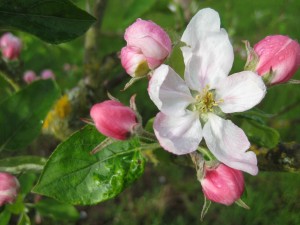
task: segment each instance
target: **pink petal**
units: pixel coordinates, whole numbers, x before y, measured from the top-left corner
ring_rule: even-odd
[[[157,115],[154,122],[154,128],[155,134],[160,144],[164,149],[177,155],[187,154],[196,150],[202,138],[202,130],[198,115],[197,113],[193,113],[188,110],[185,115],[181,116],[168,116],[160,112]]]
[[[295,73],[300,65],[299,66],[300,56],[300,46],[298,42],[292,39],[287,36],[279,35],[271,35],[273,36],[268,36],[256,44],[254,47],[255,52],[259,55],[259,62],[257,66],[256,65],[256,70],[258,74],[262,76],[270,72],[271,68],[274,76],[271,80],[271,84],[276,84],[285,82],[289,80]]]
[[[136,22],[127,28],[124,37],[127,42],[128,46],[136,47],[140,49],[145,57],[154,58],[157,60],[164,60],[168,56],[171,51],[172,47],[171,45],[171,41],[167,33],[159,26],[153,22],[140,19],[137,19]],[[149,64],[152,69],[153,65]]]
[[[224,113],[242,112],[252,108],[256,105],[261,102],[264,97],[266,93],[266,88],[260,76],[250,71],[242,71],[244,72],[237,73],[227,77],[217,86],[216,91],[216,100],[222,100],[222,103],[218,105]]]
[[[214,155],[218,160],[230,167],[236,169],[244,171],[252,175],[256,175],[258,173],[257,160],[256,155],[251,151],[245,152],[250,148],[250,144],[243,130],[238,127],[229,120],[225,120],[213,114],[209,114],[209,118],[208,122],[204,125],[203,132],[203,136],[209,149]]]

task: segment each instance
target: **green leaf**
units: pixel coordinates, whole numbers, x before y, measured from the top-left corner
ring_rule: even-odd
[[[29,218],[27,214],[26,213],[22,213],[20,217],[17,225],[30,225],[31,223]]]
[[[264,119],[266,119],[270,118],[274,116],[274,114],[269,114],[257,108],[253,108],[245,112],[237,113],[232,114],[237,117],[249,119],[254,120],[260,123],[264,124],[266,123]]]
[[[0,214],[0,225],[7,225],[9,222],[11,215],[11,213],[5,208]]]
[[[35,82],[1,102],[0,105],[0,126],[2,130],[0,137],[0,151],[4,149],[19,149],[27,146],[39,133],[44,119],[55,101],[59,96],[59,91],[55,84],[50,80],[41,80]]]
[[[34,185],[36,180],[37,180],[37,175],[33,173],[25,173],[18,176],[18,179],[20,183],[20,194],[21,194],[24,199],[26,196],[31,190]]]
[[[181,42],[177,42],[179,43],[175,44],[172,50],[171,56],[168,59],[166,64],[167,64],[175,70],[179,75],[183,77],[185,68],[182,52],[180,48],[181,47],[185,45],[185,44]]]
[[[59,145],[49,159],[39,180],[37,185],[34,187],[33,192],[51,197],[59,201],[69,203],[74,205],[79,204],[83,205],[94,204],[113,198],[121,192],[143,174],[145,161],[141,154],[139,141],[135,138],[127,141],[119,141],[109,145],[96,154],[92,155],[89,153],[106,138],[92,126],[88,126],[75,133],[68,139]]]
[[[248,120],[244,119],[242,124],[241,127],[244,131],[251,142],[263,147],[269,148],[273,148],[274,147],[278,144],[280,140],[280,136],[278,132],[278,131],[263,124],[254,120]]]
[[[44,217],[49,217],[56,220],[70,220],[75,221],[79,219],[80,215],[74,206],[67,204],[58,202],[52,199],[42,199],[42,200],[35,204],[34,206],[40,214]]]
[[[0,27],[13,27],[32,34],[47,42],[56,44],[69,41],[85,33],[95,20],[92,16],[77,7],[68,0],[0,0]]]
[[[46,159],[41,157],[35,156],[16,156],[18,157],[13,157],[7,158],[0,160],[0,171],[16,174],[27,172],[41,172],[46,162]]]
[[[6,209],[13,214],[20,214],[25,211],[25,206],[23,201],[24,196],[20,194],[18,194],[17,198],[15,200],[12,204],[8,204],[6,205]]]

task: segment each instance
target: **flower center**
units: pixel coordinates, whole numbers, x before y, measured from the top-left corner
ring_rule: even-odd
[[[193,111],[199,111],[201,115],[202,114],[205,114],[211,112],[213,112],[215,107],[219,105],[218,104],[222,102],[222,100],[216,101],[215,100],[214,92],[209,90],[209,86],[206,86],[202,91],[201,93],[198,93],[195,97],[196,102],[193,105]]]

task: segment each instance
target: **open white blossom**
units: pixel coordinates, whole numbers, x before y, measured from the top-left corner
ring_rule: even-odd
[[[166,65],[162,65],[155,70],[149,84],[148,91],[151,99],[161,111],[157,115],[154,122],[154,131],[162,147],[168,151],[178,155],[190,153],[197,149],[203,137],[207,146],[217,159],[230,167],[256,175],[258,171],[256,155],[249,150],[250,144],[243,130],[238,127],[230,121],[222,118],[225,113],[243,112],[257,105],[265,96],[266,88],[261,78],[256,74],[250,71],[245,71],[228,76],[232,66],[234,57],[231,43],[225,30],[220,28],[220,19],[218,13],[208,8],[200,11],[192,18],[181,39],[187,45],[182,48],[185,65],[185,81],[173,69]]]

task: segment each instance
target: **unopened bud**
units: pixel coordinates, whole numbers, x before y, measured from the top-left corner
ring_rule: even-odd
[[[0,48],[2,52],[3,57],[10,60],[13,60],[19,57],[21,51],[22,45],[20,39],[10,33],[6,33],[1,37],[0,42]]]
[[[93,120],[98,131],[107,136],[116,139],[120,140],[124,140],[129,138],[134,128],[137,123],[137,118],[135,112],[130,108],[124,105],[117,101],[113,100],[108,100],[103,102],[95,104],[90,111],[90,115]]]
[[[300,65],[300,46],[298,42],[292,39],[287,36],[279,35],[274,35],[272,36],[268,36],[259,42],[254,46],[254,50],[259,58],[258,63],[255,70],[265,80],[266,84],[272,85],[287,82],[296,72]]]
[[[55,79],[55,76],[52,70],[48,69],[46,69],[42,71],[41,74],[41,78],[44,79]]]
[[[13,203],[15,200],[17,196],[19,187],[20,187],[18,180],[15,177],[8,173],[0,172],[0,206],[1,206],[7,203]]]
[[[146,61],[150,69],[154,69],[161,65],[164,61],[169,55],[172,48],[171,41],[167,33],[159,26],[153,22],[140,19],[137,19],[136,22],[127,28],[124,37],[127,42],[127,47],[135,48],[134,52],[143,56],[144,60],[140,55],[138,61]],[[130,49],[131,53],[129,54],[133,54],[132,49]],[[127,68],[124,69],[127,71]]]
[[[133,77],[137,77],[145,75],[149,70],[149,67],[146,60],[145,56],[141,53],[139,49],[134,47],[125,47],[123,48],[122,48],[120,57],[121,59],[121,63],[123,67],[129,75]]]
[[[25,72],[23,76],[23,80],[28,84],[29,84],[31,83],[37,79],[36,73],[34,71],[30,70],[29,70]]]
[[[239,199],[243,193],[244,189],[244,180],[242,172],[238,170],[229,167],[221,163],[217,168],[211,169],[206,169],[204,178],[201,181],[203,192],[207,199],[219,203],[226,205],[230,205]]]

